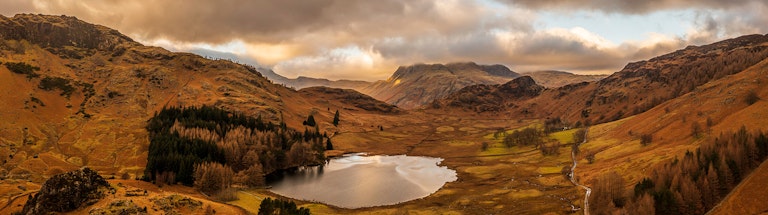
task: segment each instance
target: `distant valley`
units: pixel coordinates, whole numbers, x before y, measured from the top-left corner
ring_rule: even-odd
[[[429,104],[436,99],[440,99],[467,86],[482,84],[499,84],[504,83],[522,75],[531,76],[536,83],[548,88],[555,88],[570,84],[585,82],[594,82],[606,77],[608,75],[581,75],[559,71],[539,71],[520,74],[513,72],[503,65],[480,65],[471,62],[467,63],[460,63],[402,66],[387,80],[372,82],[344,80],[333,81],[325,79],[302,77],[291,79],[282,76],[267,68],[262,68],[258,71],[269,79],[279,84],[298,89],[317,86],[347,89],[352,89],[369,95],[379,100],[407,109],[419,108]],[[410,94],[414,92],[420,92],[420,94]]]

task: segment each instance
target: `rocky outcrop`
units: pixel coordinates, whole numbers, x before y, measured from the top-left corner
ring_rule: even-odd
[[[42,47],[61,48],[67,46],[90,49],[107,50],[111,50],[121,44],[138,44],[128,37],[115,30],[107,28],[103,26],[91,24],[70,16],[35,15],[31,14],[19,14],[10,18],[0,15],[0,39],[11,40],[26,40]]]
[[[58,212],[66,212],[74,210],[82,206],[93,204],[103,197],[103,191],[110,187],[108,182],[96,172],[86,167],[82,169],[53,176],[44,183],[39,192],[29,199],[24,206],[20,214],[46,214]]]
[[[495,85],[476,85],[467,87],[447,96],[443,99],[437,100],[432,103],[432,108],[439,108],[443,106],[466,109],[478,112],[490,112],[503,110],[507,106],[513,105],[514,101],[522,100],[538,96],[545,88],[539,85],[529,76],[523,76],[503,84]]]
[[[498,91],[508,96],[517,97],[533,97],[539,95],[540,92],[544,90],[544,87],[537,85],[535,81],[529,76],[522,76],[522,77],[515,79],[504,84],[498,87]]]

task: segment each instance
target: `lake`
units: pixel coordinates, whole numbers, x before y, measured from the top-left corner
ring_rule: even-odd
[[[442,187],[445,183],[457,180],[456,171],[447,168],[439,165],[443,159],[439,158],[400,155],[392,156],[366,156],[362,154],[352,154],[332,159],[323,166],[307,167],[301,167],[294,171],[286,171],[270,177],[270,191],[280,195],[297,199],[320,202],[344,208],[358,208],[396,204],[425,197],[435,192]]]

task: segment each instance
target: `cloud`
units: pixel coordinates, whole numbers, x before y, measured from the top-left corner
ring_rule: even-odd
[[[73,15],[86,21],[114,28],[146,44],[160,46],[177,51],[209,50],[217,53],[230,52],[239,58],[273,67],[275,71],[288,77],[303,76],[369,80],[384,79],[400,65],[419,63],[445,63],[455,61],[473,61],[486,64],[504,64],[518,71],[553,69],[592,73],[617,71],[627,62],[648,58],[692,44],[702,44],[746,33],[768,32],[768,8],[763,0],[704,1],[682,0],[617,1],[611,0],[455,0],[423,1],[403,0],[381,1],[316,0],[310,1],[289,0],[279,1],[239,0],[216,1],[196,0],[133,1],[125,0],[86,0],[80,1],[58,0],[7,0],[0,12],[6,15],[19,12]],[[582,27],[557,28],[537,25],[537,20],[542,11],[594,10],[606,13],[639,14],[691,8],[697,11],[694,20],[684,20],[690,24],[685,35],[669,35],[661,33],[649,33],[640,41],[613,41]]]
[[[391,71],[385,70],[381,71],[379,64],[385,61],[380,54],[370,49],[362,49],[356,46],[350,46],[331,50],[311,56],[302,56],[281,62],[274,66],[274,71],[284,71],[284,76],[291,78],[295,78],[299,76],[306,76],[306,73],[315,74],[319,73],[321,74],[330,71],[334,71],[323,77],[334,80],[343,79],[350,79],[354,80],[367,79],[380,80],[386,78]]]
[[[768,11],[768,3],[765,4],[753,2],[753,3],[743,5],[735,11],[728,12],[720,11],[698,11],[692,28],[688,32],[688,41],[694,44],[703,44],[713,42],[725,37],[735,37],[746,34],[765,34],[768,30],[768,16],[764,16]]]
[[[609,13],[638,14],[648,13],[663,10],[686,9],[694,8],[701,9],[729,9],[739,7],[742,5],[754,3],[767,4],[761,0],[663,0],[499,0],[512,5],[525,7],[538,10],[551,10],[570,11],[577,9],[597,10]]]
[[[2,4],[4,5],[0,8],[0,14],[6,15],[7,16],[11,16],[18,13],[31,13],[36,11],[34,6],[31,1],[23,0],[4,0]]]

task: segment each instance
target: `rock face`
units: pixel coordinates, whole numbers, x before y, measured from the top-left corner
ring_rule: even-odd
[[[361,91],[377,99],[397,106],[401,108],[410,109],[417,108],[448,95],[468,86],[480,84],[501,84],[521,76],[502,65],[479,65],[475,63],[470,62],[466,63],[453,63],[445,65],[441,64],[419,64],[406,67],[400,67],[387,81],[377,81]]]
[[[106,50],[115,48],[118,45],[127,42],[133,43],[133,40],[115,30],[101,26],[87,23],[70,16],[42,16],[30,14],[18,14],[11,18],[0,15],[0,39],[11,40],[19,40],[24,39],[44,47],[60,48],[66,46],[81,48]]]
[[[100,199],[103,195],[102,191],[110,186],[108,182],[96,172],[86,167],[82,169],[54,176],[45,182],[38,193],[28,200],[21,212],[23,214],[48,214],[54,212],[66,212],[74,210],[84,205],[89,205],[94,203]]]

